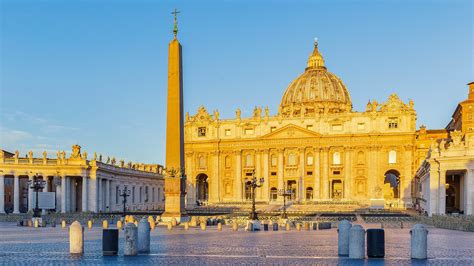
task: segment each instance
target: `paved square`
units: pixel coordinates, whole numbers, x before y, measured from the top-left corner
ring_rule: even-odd
[[[151,232],[151,254],[134,257],[123,257],[123,232],[120,232],[119,257],[102,257],[101,230],[98,225],[91,230],[85,228],[85,254],[81,257],[71,256],[68,252],[68,230],[60,228],[36,228],[18,227],[11,223],[0,223],[0,264],[56,264],[60,263],[79,264],[148,264],[155,263],[178,264],[311,264],[410,264],[474,264],[474,233],[429,228],[429,259],[425,261],[410,261],[410,229],[386,228],[386,258],[355,261],[337,257],[337,229],[314,231],[297,231],[293,228],[289,231],[247,232],[243,231],[233,232],[230,226],[224,226],[223,231],[217,231],[215,226],[209,227],[207,231],[202,231],[198,228],[190,228],[189,232],[179,227],[170,231],[161,226]],[[375,226],[365,225],[366,229]]]

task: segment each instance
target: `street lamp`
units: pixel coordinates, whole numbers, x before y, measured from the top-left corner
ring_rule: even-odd
[[[122,216],[125,217],[126,215],[126,209],[127,197],[131,196],[130,195],[130,190],[126,187],[128,186],[124,186],[124,187],[121,194],[119,189],[119,196],[122,197],[123,208],[123,212]]]
[[[290,197],[292,194],[292,193],[291,189],[285,188],[284,189],[280,189],[278,190],[278,194],[281,196],[283,196],[284,203],[283,208],[283,212],[282,217],[283,219],[287,219],[286,204],[286,197]]]
[[[28,184],[31,189],[36,193],[36,199],[34,212],[33,216],[34,218],[38,218],[41,217],[40,213],[38,196],[39,190],[43,189],[46,185],[47,182],[44,180],[40,179],[38,174],[36,173],[33,177],[33,179],[32,180],[28,180]]]
[[[255,202],[255,189],[262,186],[264,182],[264,178],[260,178],[258,181],[257,178],[255,175],[255,171],[252,171],[252,177],[249,181],[248,179],[245,184],[251,188],[252,204],[252,210],[250,214],[250,220],[258,220],[258,216],[256,211]]]

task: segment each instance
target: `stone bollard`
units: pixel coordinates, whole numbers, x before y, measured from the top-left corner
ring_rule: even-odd
[[[286,231],[290,231],[291,230],[290,223],[286,223]]]
[[[171,220],[172,225],[173,227],[177,226],[177,222],[176,218],[173,217]]]
[[[141,253],[149,253],[150,251],[150,230],[151,230],[149,222],[144,218],[143,217],[139,224],[138,229],[138,252]]]
[[[123,225],[123,224],[121,220],[118,220],[117,223],[117,227],[118,229],[122,229]]]
[[[39,227],[39,221],[40,220],[36,219],[34,221],[34,227],[37,228]]]
[[[368,229],[367,232],[367,256],[370,258],[383,258],[385,255],[385,246],[384,229]]]
[[[345,220],[341,220],[343,221],[339,222],[337,231],[338,233],[338,255],[341,256],[348,256],[349,254],[349,241],[350,231],[352,227],[352,225],[349,221]]]
[[[70,250],[70,254],[83,254],[84,250],[84,230],[81,224],[77,221],[76,221],[71,224],[71,225],[69,229],[69,234]]]
[[[119,230],[117,229],[104,229],[103,231],[102,246],[103,254],[104,256],[108,256],[117,255],[118,253]]]
[[[222,231],[222,224],[220,221],[217,225],[217,229],[218,231]]]
[[[87,225],[88,229],[92,229],[93,225],[93,224],[92,220],[88,220]]]
[[[301,231],[301,224],[299,223],[297,223],[296,226],[297,231]]]
[[[234,221],[232,225],[233,232],[234,231],[238,231],[238,225],[236,221]]]
[[[173,228],[172,223],[170,222],[167,223],[167,228],[168,230],[172,230]]]
[[[354,259],[364,259],[365,257],[365,231],[362,226],[358,225],[354,225],[350,230],[349,243],[349,258]]]
[[[189,230],[189,222],[185,222],[184,225],[184,230]]]
[[[428,231],[426,227],[424,225],[420,224],[415,224],[411,230],[410,229],[411,239],[411,258],[414,259],[427,259],[427,239]]]
[[[279,230],[279,226],[278,223],[274,222],[276,223],[273,223],[273,231],[278,231]]]
[[[304,225],[304,229],[308,231],[310,230],[310,224],[307,222],[305,222]]]
[[[207,230],[206,229],[207,224],[204,222],[200,224],[201,230],[203,231]]]
[[[62,228],[66,228],[66,224],[67,225],[65,220],[62,220],[61,225]]]
[[[104,220],[102,224],[103,229],[108,229],[109,225],[108,220]]]
[[[134,223],[127,223],[125,226],[125,234],[124,255],[127,256],[136,256],[138,253],[137,244],[138,236],[138,232],[137,228]]]

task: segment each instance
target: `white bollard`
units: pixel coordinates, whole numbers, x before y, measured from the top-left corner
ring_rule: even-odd
[[[84,250],[84,230],[81,224],[77,221],[76,221],[71,224],[71,225],[69,229],[70,252],[72,254],[83,254]]]
[[[217,225],[217,229],[218,231],[222,231],[222,224],[220,221]]]
[[[358,225],[354,225],[350,230],[349,243],[349,258],[354,259],[364,259],[365,257],[365,230],[362,226]]]
[[[341,220],[343,221],[339,222],[337,232],[338,230],[338,255],[341,256],[348,256],[349,254],[349,241],[350,229],[352,228],[352,224],[349,221],[345,220]]]
[[[137,228],[134,223],[127,223],[125,227],[125,234],[124,255],[127,256],[136,256],[138,252],[137,245],[138,236],[138,232]]]
[[[411,258],[414,259],[427,259],[427,237],[428,231],[424,225],[420,224],[415,224],[411,231],[410,230],[411,238]]]
[[[138,229],[138,252],[141,253],[149,253],[150,251],[150,230],[151,232],[150,224],[147,219],[143,218],[142,218],[139,224]]]

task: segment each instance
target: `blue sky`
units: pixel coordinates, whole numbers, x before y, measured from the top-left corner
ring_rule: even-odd
[[[179,8],[179,39],[183,47],[185,110],[193,114],[201,104],[211,111],[218,108],[223,119],[233,117],[236,108],[241,108],[243,116],[250,115],[254,106],[269,106],[271,114],[275,114],[284,91],[290,82],[304,70],[307,58],[312,51],[313,37],[318,37],[320,48],[329,70],[339,76],[349,89],[355,111],[363,111],[368,100],[384,101],[395,91],[403,101],[413,98],[418,115],[418,125],[425,124],[430,128],[444,128],[458,102],[467,97],[467,83],[473,80],[473,17],[474,13],[472,1],[244,1],[107,1],[23,1],[1,0],[1,37],[0,78],[1,86],[0,147],[13,151],[17,149],[24,155],[31,149],[38,155],[45,149],[53,156],[57,150],[68,150],[77,142],[91,155],[94,151],[129,161],[163,163],[165,150],[167,46],[172,37],[172,9]]]

